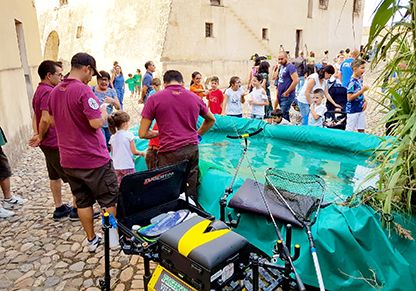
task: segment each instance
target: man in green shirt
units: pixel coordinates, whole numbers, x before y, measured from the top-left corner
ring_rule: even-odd
[[[15,213],[12,211],[5,209],[6,208],[12,209],[22,205],[25,201],[21,197],[11,194],[10,187],[10,178],[12,174],[8,161],[7,157],[3,151],[2,146],[6,144],[7,140],[1,127],[0,128],[0,186],[2,190],[4,197],[3,203],[3,207],[0,206],[0,218],[6,218],[14,215]]]

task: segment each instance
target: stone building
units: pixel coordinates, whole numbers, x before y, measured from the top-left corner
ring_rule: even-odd
[[[2,44],[0,52],[0,125],[4,130],[8,139],[8,143],[4,148],[7,153],[12,165],[16,162],[32,132],[31,125],[31,102],[34,89],[38,82],[37,67],[42,60],[39,31],[34,2],[30,0],[20,0],[18,1],[2,1],[0,13],[0,34],[2,37]]]
[[[137,68],[142,68],[146,60],[153,60],[156,64],[158,72],[173,68],[181,70],[189,82],[191,72],[197,70],[205,76],[216,74],[222,79],[222,85],[226,85],[230,76],[237,75],[245,78],[251,65],[250,56],[256,53],[274,58],[281,48],[290,51],[292,56],[299,50],[312,50],[317,52],[317,57],[321,57],[324,50],[329,50],[332,58],[341,49],[359,47],[361,43],[362,19],[364,0],[294,0],[288,1],[278,0],[141,0],[36,0],[44,57],[68,62],[73,54],[79,51],[89,52],[96,57],[100,69],[110,69],[113,61],[117,60],[122,66],[125,73],[132,72]]]

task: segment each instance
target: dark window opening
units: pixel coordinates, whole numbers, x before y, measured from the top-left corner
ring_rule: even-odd
[[[296,30],[296,35],[295,52],[295,57],[298,57],[299,55],[300,49],[301,51],[302,35],[302,30]]]
[[[212,37],[213,37],[213,23],[205,23],[205,37],[209,38]]]
[[[360,0],[354,0],[353,5],[353,11],[354,13],[359,15],[361,13],[362,5],[362,1]]]
[[[81,38],[83,31],[83,26],[79,26],[77,27],[76,38]]]
[[[210,4],[214,6],[220,6],[221,4],[221,0],[210,0]]]
[[[269,37],[268,28],[263,28],[262,31],[262,39],[265,40],[269,40]]]
[[[23,27],[23,23],[15,18],[15,27],[17,39],[17,43],[19,52],[20,59],[23,71],[25,81],[26,85],[26,88],[29,104],[31,104],[31,98],[34,94],[33,89],[31,75],[30,68],[28,60],[28,56],[26,46],[24,32]]]
[[[329,0],[319,0],[319,8],[323,10],[327,10],[328,8],[328,4]]]

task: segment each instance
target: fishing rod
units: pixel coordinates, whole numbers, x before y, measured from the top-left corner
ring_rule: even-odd
[[[233,184],[244,157],[246,158],[249,167],[253,177],[256,182],[257,187],[269,215],[274,226],[275,231],[278,238],[279,245],[281,246],[281,250],[283,254],[283,258],[290,268],[294,275],[297,286],[300,291],[307,291],[300,277],[295,268],[292,257],[285,241],[279,229],[271,211],[268,203],[266,199],[263,191],[260,187],[254,171],[248,158],[246,155],[248,142],[247,143],[247,138],[251,136],[255,135],[261,132],[264,128],[261,128],[253,133],[239,134],[234,122],[232,122],[233,128],[237,135],[233,136],[227,135],[228,138],[237,139],[243,138],[245,142],[245,145],[243,149],[243,154],[241,158],[237,167],[235,175],[233,178],[231,186]],[[226,189],[226,193],[222,199],[224,204],[225,205],[220,204],[221,209],[224,208],[224,213],[220,213],[225,216],[226,197],[228,197],[227,191],[230,187]],[[259,286],[254,286],[257,291]],[[232,193],[232,186],[231,191]]]
[[[297,221],[299,221],[306,230],[309,243],[310,247],[310,251],[312,256],[315,270],[319,285],[320,291],[325,291],[325,288],[323,280],[319,262],[316,248],[310,227],[314,224],[316,220],[320,210],[322,202],[325,194],[324,190],[321,197],[319,200],[319,204],[312,221],[306,220],[301,219],[298,215],[288,203],[280,192],[274,185],[266,174],[265,178],[268,184],[272,186],[273,190],[277,193],[280,199],[285,205],[286,207],[291,213]]]
[[[289,264],[290,268],[294,275],[299,291],[307,291],[300,277],[295,268],[292,257],[285,241],[279,229],[272,213],[269,205],[265,197],[264,192],[260,187],[260,183],[256,182],[256,185],[265,206],[272,222],[273,223],[278,240],[279,246],[280,246],[284,256],[284,260]],[[246,158],[249,167],[255,181],[257,180],[254,170],[251,165],[250,161]]]
[[[237,215],[237,221],[232,220],[229,213],[229,222],[226,222],[225,215],[225,208],[226,210],[228,196],[232,193],[233,193],[233,186],[235,182],[237,176],[242,163],[247,152],[248,144],[248,140],[247,142],[248,137],[254,136],[260,133],[263,129],[264,128],[261,128],[251,133],[239,134],[235,136],[229,135],[225,137],[232,139],[244,139],[245,143],[245,147],[243,148],[243,152],[241,157],[240,158],[235,172],[229,185],[225,190],[225,192],[223,196],[220,200],[220,220],[232,227],[236,227],[238,224],[240,220],[240,215]]]

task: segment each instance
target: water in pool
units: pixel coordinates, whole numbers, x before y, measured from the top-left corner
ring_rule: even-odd
[[[302,144],[281,140],[274,138],[267,138],[259,135],[249,139],[247,157],[258,181],[264,183],[265,180],[264,175],[266,170],[271,167],[290,172],[302,174],[309,174],[321,176],[326,184],[326,201],[335,201],[342,200],[353,193],[354,191],[361,183],[370,169],[368,165],[368,156],[358,155],[342,152],[333,148],[324,148],[307,144]],[[200,158],[227,170],[228,173],[234,174],[236,168],[243,151],[244,140],[234,140],[226,138],[226,133],[215,132],[204,135],[203,139],[200,145]],[[244,160],[239,172],[239,176],[246,178],[254,178],[248,165],[247,159]]]

